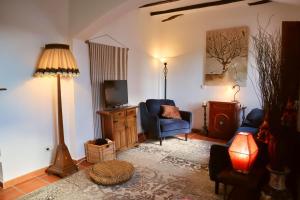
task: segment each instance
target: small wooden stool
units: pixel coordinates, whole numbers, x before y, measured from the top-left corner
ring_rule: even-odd
[[[134,168],[132,164],[128,162],[124,161],[116,160],[108,160],[110,161],[105,161],[95,164],[90,171],[89,174],[91,178],[95,183],[103,185],[113,185],[125,182],[129,180],[132,176],[134,172]]]

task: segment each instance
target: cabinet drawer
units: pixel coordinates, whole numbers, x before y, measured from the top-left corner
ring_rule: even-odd
[[[136,116],[136,110],[134,109],[129,109],[131,110],[127,110],[126,113],[127,116]]]
[[[124,119],[119,118],[121,119],[114,119],[113,122],[113,127],[116,129],[120,129],[125,128],[125,119],[123,118]]]
[[[113,114],[113,119],[116,120],[120,118],[124,118],[125,116],[125,112],[123,111],[119,111],[121,112],[117,112]]]

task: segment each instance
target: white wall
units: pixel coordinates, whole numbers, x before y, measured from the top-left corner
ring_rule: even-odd
[[[93,118],[92,101],[91,89],[90,78],[88,47],[82,40],[73,39],[72,43],[72,47],[73,53],[77,61],[78,66],[80,71],[80,76],[74,79],[74,89],[75,107],[76,141],[76,159],[80,159],[85,156],[84,145],[85,142],[94,138]]]
[[[152,17],[149,16],[150,9],[145,9],[132,11],[105,27],[99,28],[99,32],[92,37],[107,33],[124,44],[130,49],[129,54],[129,73],[128,82],[130,103],[135,104],[148,98],[163,98],[163,89],[164,86],[162,81],[163,77],[162,70],[163,65],[159,63],[156,57],[168,57],[168,82],[167,97],[175,100],[178,106],[183,109],[192,111],[194,115],[194,128],[201,128],[203,124],[203,113],[201,105],[203,101],[215,100],[222,101],[232,101],[234,92],[231,85],[227,86],[203,86],[203,76],[205,61],[205,47],[206,31],[223,28],[239,26],[249,26],[251,35],[255,34],[257,27],[257,18],[264,25],[272,17],[269,29],[273,31],[281,28],[281,21],[286,20],[300,20],[299,6],[291,6],[275,3],[265,4],[265,5],[249,7],[241,4],[215,8],[204,9],[187,13],[183,16],[169,22],[161,23],[161,20],[168,17],[167,15]],[[260,107],[259,102],[254,89],[249,78],[247,79],[247,87],[242,87],[240,92],[237,97],[241,104],[246,105],[248,111],[255,107]],[[256,73],[252,66],[255,64],[251,53],[249,53],[248,66],[248,74],[255,82]],[[109,44],[111,44],[102,38],[94,41]],[[112,42],[111,45],[117,45]]]
[[[35,78],[32,76],[42,47],[47,43],[59,42],[66,43],[68,39],[68,0],[51,0],[46,1],[34,0],[0,0],[0,7],[0,83],[2,87],[7,87],[8,90],[0,93],[1,102],[0,107],[0,145],[3,176],[3,180],[6,181],[16,177],[47,166],[51,163],[52,151],[46,151],[46,147],[53,148],[55,143],[56,125],[56,80],[53,78]],[[69,143],[72,142],[74,127],[74,97],[73,80],[62,81],[63,100],[64,124],[67,144],[71,146],[71,154],[74,155],[74,145]]]
[[[114,1],[108,0],[71,0],[70,3],[70,25],[69,23],[70,31],[70,35],[73,36],[79,34],[82,30],[86,28],[90,25],[96,20],[105,14],[110,10],[115,7],[119,6],[121,4],[126,2],[128,0],[112,0]]]

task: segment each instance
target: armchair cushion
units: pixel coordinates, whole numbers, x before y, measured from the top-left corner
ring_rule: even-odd
[[[174,119],[160,119],[160,125],[161,131],[165,132],[166,131],[170,131],[182,129],[189,129],[190,127],[189,122],[185,121],[186,120]]]
[[[180,113],[178,107],[174,106],[166,105],[161,105],[162,111],[162,117],[168,118],[171,119],[181,119]]]
[[[245,120],[241,126],[243,127],[247,126],[256,128],[260,128],[259,127],[263,121],[264,117],[264,111],[262,109],[254,108],[256,109],[252,109],[250,113],[247,115]]]
[[[152,113],[150,114],[161,116],[161,105],[168,105],[175,106],[175,104],[173,100],[165,99],[167,100],[163,99],[149,99],[146,101],[146,105],[149,113]]]

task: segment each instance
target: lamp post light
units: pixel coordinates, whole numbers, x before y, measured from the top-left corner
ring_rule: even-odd
[[[166,99],[167,93],[167,72],[168,74],[167,62],[164,62],[164,70],[163,68],[164,76],[164,99]]]
[[[208,136],[208,132],[207,121],[207,103],[205,100],[202,104],[202,106],[204,110],[204,118],[203,131],[206,136]]]

